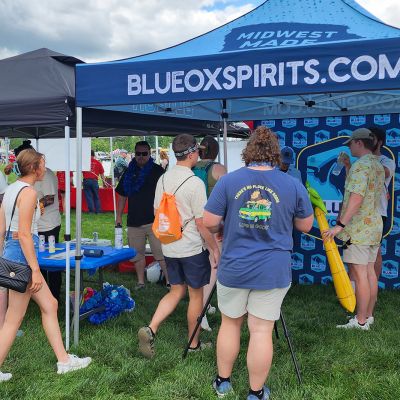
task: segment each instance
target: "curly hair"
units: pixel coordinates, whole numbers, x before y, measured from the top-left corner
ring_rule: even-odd
[[[246,147],[242,153],[242,159],[247,167],[251,162],[266,162],[270,163],[272,167],[279,166],[281,162],[280,148],[277,136],[273,131],[263,126],[260,126],[254,130],[250,137]]]

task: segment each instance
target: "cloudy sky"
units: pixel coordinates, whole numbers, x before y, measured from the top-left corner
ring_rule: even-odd
[[[247,12],[261,4],[265,0],[0,0],[0,59],[42,47],[46,47],[62,53],[75,56],[89,62],[126,58],[171,46],[215,28]],[[357,0],[360,4],[389,24],[400,27],[400,0]]]

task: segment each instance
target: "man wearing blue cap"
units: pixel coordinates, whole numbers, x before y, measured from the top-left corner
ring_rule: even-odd
[[[295,155],[293,149],[290,147],[286,146],[281,149],[281,163],[280,170],[297,179],[301,182],[302,182],[301,174],[299,170],[294,166],[295,159]]]

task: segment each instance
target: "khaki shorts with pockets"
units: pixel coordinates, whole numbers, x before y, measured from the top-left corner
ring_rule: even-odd
[[[375,263],[380,245],[364,245],[351,244],[347,248],[343,250],[343,261],[347,263],[362,265],[366,265],[369,263]]]
[[[154,235],[152,228],[152,224],[149,224],[138,227],[129,227],[127,232],[128,240],[129,247],[134,248],[137,252],[136,256],[131,260],[135,261],[139,261],[145,258],[146,238],[148,239],[153,256],[156,261],[160,261],[164,260],[160,242]]]
[[[275,321],[279,319],[282,302],[291,285],[285,288],[279,288],[268,290],[259,290],[227,287],[218,282],[217,283],[218,307],[222,313],[230,318],[238,318],[248,313],[258,318],[271,321]]]

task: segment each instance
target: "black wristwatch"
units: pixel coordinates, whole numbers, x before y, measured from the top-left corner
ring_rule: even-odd
[[[346,225],[344,224],[339,220],[337,220],[336,223],[336,225],[341,227],[344,228],[345,228]]]

